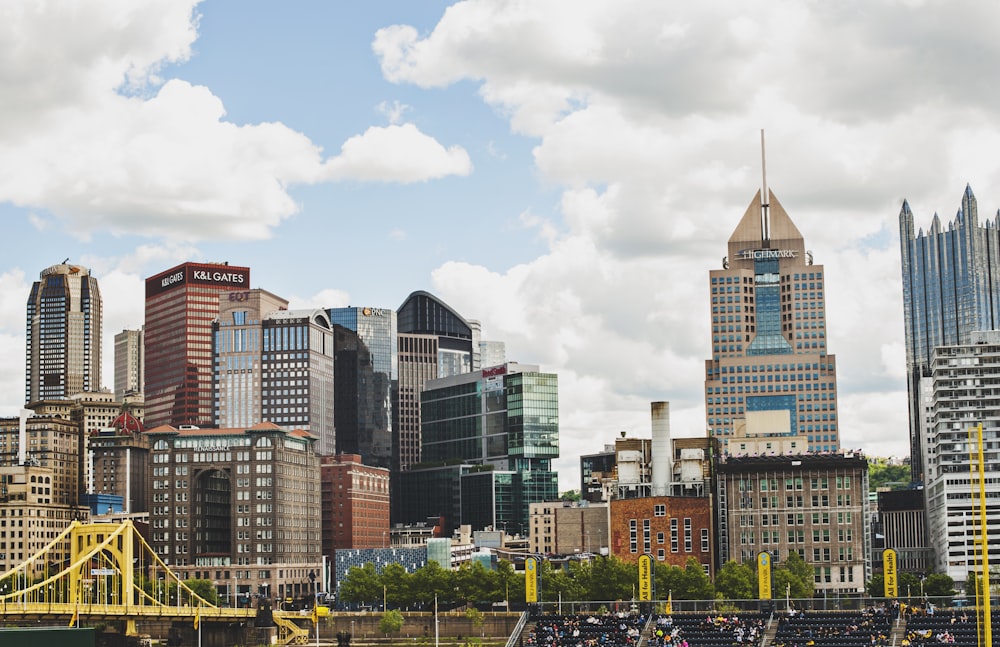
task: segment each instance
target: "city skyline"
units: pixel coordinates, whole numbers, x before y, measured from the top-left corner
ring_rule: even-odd
[[[928,229],[935,212],[949,222],[970,183],[985,217],[1000,205],[1000,162],[990,155],[998,138],[991,64],[1000,49],[990,31],[1000,9],[971,3],[929,4],[870,3],[862,16],[855,7],[712,3],[674,8],[654,2],[385,2],[370,6],[312,3],[206,2],[97,3],[83,7],[51,3],[0,8],[0,64],[19,73],[0,76],[0,211],[12,241],[0,282],[0,394],[0,415],[14,415],[23,403],[26,298],[39,271],[64,259],[89,268],[100,283],[104,304],[103,387],[113,388],[113,335],[143,325],[143,280],[182,262],[229,262],[254,269],[252,285],[289,298],[290,308],[365,306],[397,309],[412,292],[425,289],[482,326],[482,338],[506,342],[507,358],[560,375],[560,490],[578,487],[577,456],[598,452],[623,430],[636,437],[649,435],[648,403],[669,400],[677,437],[705,435],[704,358],[710,356],[709,271],[720,265],[721,247],[762,181],[759,130],[767,131],[767,178],[825,270],[829,348],[837,353],[839,444],[877,455],[908,455],[906,368],[897,214],[907,198],[917,228]]]

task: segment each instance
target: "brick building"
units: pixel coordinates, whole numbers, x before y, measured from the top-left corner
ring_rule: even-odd
[[[648,553],[656,560],[669,565],[683,567],[691,556],[701,563],[709,575],[713,575],[713,529],[710,499],[705,497],[651,496],[641,498],[615,499],[610,502],[610,518],[611,554],[627,562],[636,562],[641,554]]]

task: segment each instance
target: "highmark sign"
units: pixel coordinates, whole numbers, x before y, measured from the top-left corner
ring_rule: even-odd
[[[787,258],[797,258],[797,250],[781,249],[774,250],[770,249],[745,249],[739,251],[739,256],[740,260],[773,260]]]

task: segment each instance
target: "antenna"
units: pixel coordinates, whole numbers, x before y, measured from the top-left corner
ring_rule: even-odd
[[[762,174],[761,213],[761,223],[762,239],[765,243],[769,243],[770,236],[769,233],[769,205],[770,197],[766,179],[765,135],[764,134],[764,129],[761,129],[761,144]]]

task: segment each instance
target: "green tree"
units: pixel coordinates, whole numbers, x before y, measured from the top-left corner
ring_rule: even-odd
[[[874,459],[868,464],[869,478],[869,487],[870,491],[876,491],[881,488],[888,487],[891,489],[903,489],[910,483],[911,477],[909,466],[903,465],[892,465],[885,462],[884,459]]]
[[[382,614],[379,624],[380,631],[386,636],[391,633],[396,633],[400,631],[404,623],[404,618],[401,612],[396,609],[390,609]]]
[[[693,557],[689,557],[684,568],[679,569],[672,589],[674,597],[679,599],[696,600],[709,600],[714,599],[714,587],[702,564]]]
[[[748,564],[741,564],[731,559],[723,565],[716,574],[714,584],[717,597],[724,599],[755,599],[757,595],[756,573]]]
[[[924,591],[926,596],[933,597],[950,597],[954,595],[955,591],[955,586],[954,579],[945,573],[932,573],[925,578],[924,585]]]
[[[577,502],[581,500],[582,496],[579,490],[569,490],[559,495],[560,500],[565,501]]]
[[[380,579],[383,589],[379,591],[380,596],[384,592],[388,605],[399,607],[408,605],[413,603],[414,597],[411,591],[413,576],[406,572],[405,568],[399,563],[387,564],[383,569]]]
[[[218,605],[219,600],[217,590],[215,586],[211,580],[203,579],[188,579],[183,583],[188,588],[195,592],[194,593],[213,605]],[[190,595],[185,592],[184,596]]]
[[[578,587],[579,599],[595,601],[631,600],[638,576],[637,564],[628,564],[615,556],[598,556],[586,561],[577,562],[571,565],[572,576]]]
[[[470,607],[465,610],[465,617],[469,620],[472,627],[480,632],[481,636],[483,636],[483,628],[485,620],[484,614],[478,609],[474,607]]]
[[[577,581],[571,577],[569,572],[560,566],[555,567],[546,559],[540,569],[541,575],[542,598],[544,602],[556,602],[563,599],[568,600],[580,599],[581,592]]]
[[[884,587],[885,583],[883,574],[875,574],[868,582],[866,586],[866,591],[869,596],[879,598],[884,597],[885,593]]]
[[[813,570],[796,551],[790,551],[786,560],[773,570],[772,576],[773,594],[777,597],[788,595],[793,598],[811,598],[814,594],[814,575]]]
[[[504,593],[499,586],[500,578],[498,573],[484,567],[481,562],[463,562],[454,574],[454,580],[458,595],[458,599],[466,603],[489,602],[502,601]]]
[[[443,568],[434,560],[429,560],[425,565],[415,571],[412,576],[412,586],[410,594],[410,600],[425,609],[431,609],[436,599],[439,605],[452,606],[457,600],[457,592],[455,588],[455,581],[452,571]]]
[[[345,578],[341,581],[339,589],[339,596],[342,601],[358,604],[373,603],[381,598],[382,590],[379,576],[373,563],[369,562],[360,567],[354,566],[349,569]]]

